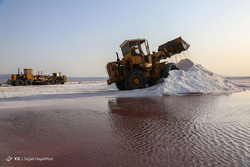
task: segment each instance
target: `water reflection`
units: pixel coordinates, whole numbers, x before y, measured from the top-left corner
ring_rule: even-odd
[[[0,155],[0,159],[4,159],[0,166],[9,166],[5,159],[7,155],[18,156],[46,156],[55,158],[52,162],[43,163],[39,162],[10,162],[14,166],[26,167],[35,166],[115,166],[124,167],[131,166],[135,167],[156,166],[249,166],[250,162],[250,110],[249,99],[239,95],[220,95],[218,96],[200,96],[133,98],[116,98],[108,99],[103,97],[97,98],[84,98],[74,99],[73,103],[62,105],[55,105],[42,108],[35,108],[11,109],[0,112],[0,130],[1,134],[0,141],[1,150]]]
[[[250,159],[241,160],[242,155],[249,157],[249,152],[242,148],[250,144],[243,135],[240,140],[234,139],[240,135],[233,133],[230,128],[236,126],[222,120],[224,115],[228,114],[226,109],[220,107],[221,98],[228,98],[225,96],[194,96],[192,97],[168,97],[164,98],[160,97],[150,98],[123,98],[111,99],[108,101],[109,111],[109,117],[113,135],[120,142],[120,146],[132,155],[131,159],[136,158],[141,163],[147,166],[193,166],[194,164],[198,166],[210,166],[239,164],[244,166]],[[239,143],[241,146],[241,154],[233,152],[238,148]],[[218,119],[212,119],[216,115]],[[239,141],[244,139],[244,143]],[[238,128],[240,131],[243,127]]]

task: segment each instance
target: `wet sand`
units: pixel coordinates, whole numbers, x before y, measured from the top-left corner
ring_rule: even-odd
[[[97,97],[71,99],[71,102],[66,104],[14,109],[4,109],[0,110],[0,166],[9,167],[37,167],[54,166],[58,167],[79,166],[102,166],[106,167],[115,166],[133,167],[158,166],[166,167],[167,166],[233,166],[250,167],[250,91],[228,95],[186,96],[179,97],[175,96],[135,98],[113,98]],[[9,162],[5,160],[9,157],[21,157],[21,161],[13,159]],[[48,158],[45,160],[34,159],[44,157]]]

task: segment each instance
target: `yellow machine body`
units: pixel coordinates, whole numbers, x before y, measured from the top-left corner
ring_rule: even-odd
[[[53,73],[52,76],[48,75],[42,75],[42,71],[40,75],[38,71],[38,75],[33,75],[33,69],[29,68],[30,69],[26,68],[23,73],[20,74],[19,69],[18,70],[18,74],[13,74],[11,75],[11,79],[8,83],[14,86],[21,86],[25,85],[28,86],[34,84],[46,85],[51,84],[64,84],[66,81],[67,83],[67,78],[65,75],[61,76],[61,73]]]
[[[146,78],[148,85],[153,85],[161,78],[163,74],[162,69],[166,66],[165,62],[160,62],[160,60],[165,59],[188,49],[190,45],[184,41],[181,37],[179,37],[160,46],[159,47],[157,52],[150,53],[148,42],[146,39],[142,39],[126,40],[120,45],[122,52],[123,56],[122,60],[120,60],[117,52],[117,61],[110,62],[106,65],[109,77],[107,81],[108,84],[116,83],[117,84],[121,84],[126,83],[126,79],[127,74],[131,71],[136,71],[134,70],[140,71],[138,75],[142,76],[142,78],[139,77],[132,79],[135,84],[144,78]],[[124,89],[134,89],[132,88],[126,88],[123,86]],[[141,75],[142,72],[144,76]],[[127,77],[128,79],[132,77]]]

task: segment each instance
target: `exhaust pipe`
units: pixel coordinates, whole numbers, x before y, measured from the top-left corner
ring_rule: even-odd
[[[117,52],[116,51],[117,61],[120,61],[119,57]]]

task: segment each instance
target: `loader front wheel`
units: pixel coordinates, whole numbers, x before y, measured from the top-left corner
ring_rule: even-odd
[[[142,71],[136,70],[134,70],[129,72],[128,73],[125,77],[124,82],[125,87],[129,90],[136,89],[138,89],[145,88],[147,83],[147,80],[145,75]]]
[[[18,79],[15,83],[16,86],[23,86],[24,84],[24,82],[23,81],[19,79],[19,81]]]
[[[120,81],[115,82],[117,89],[121,91],[123,90],[127,90],[124,83],[124,80]]]
[[[32,85],[32,81],[28,79],[26,81],[25,79],[24,85],[28,86]]]
[[[169,74],[170,71],[173,70],[179,70],[176,65],[175,63],[167,63],[162,69],[161,75],[163,76],[161,77],[167,78]]]

